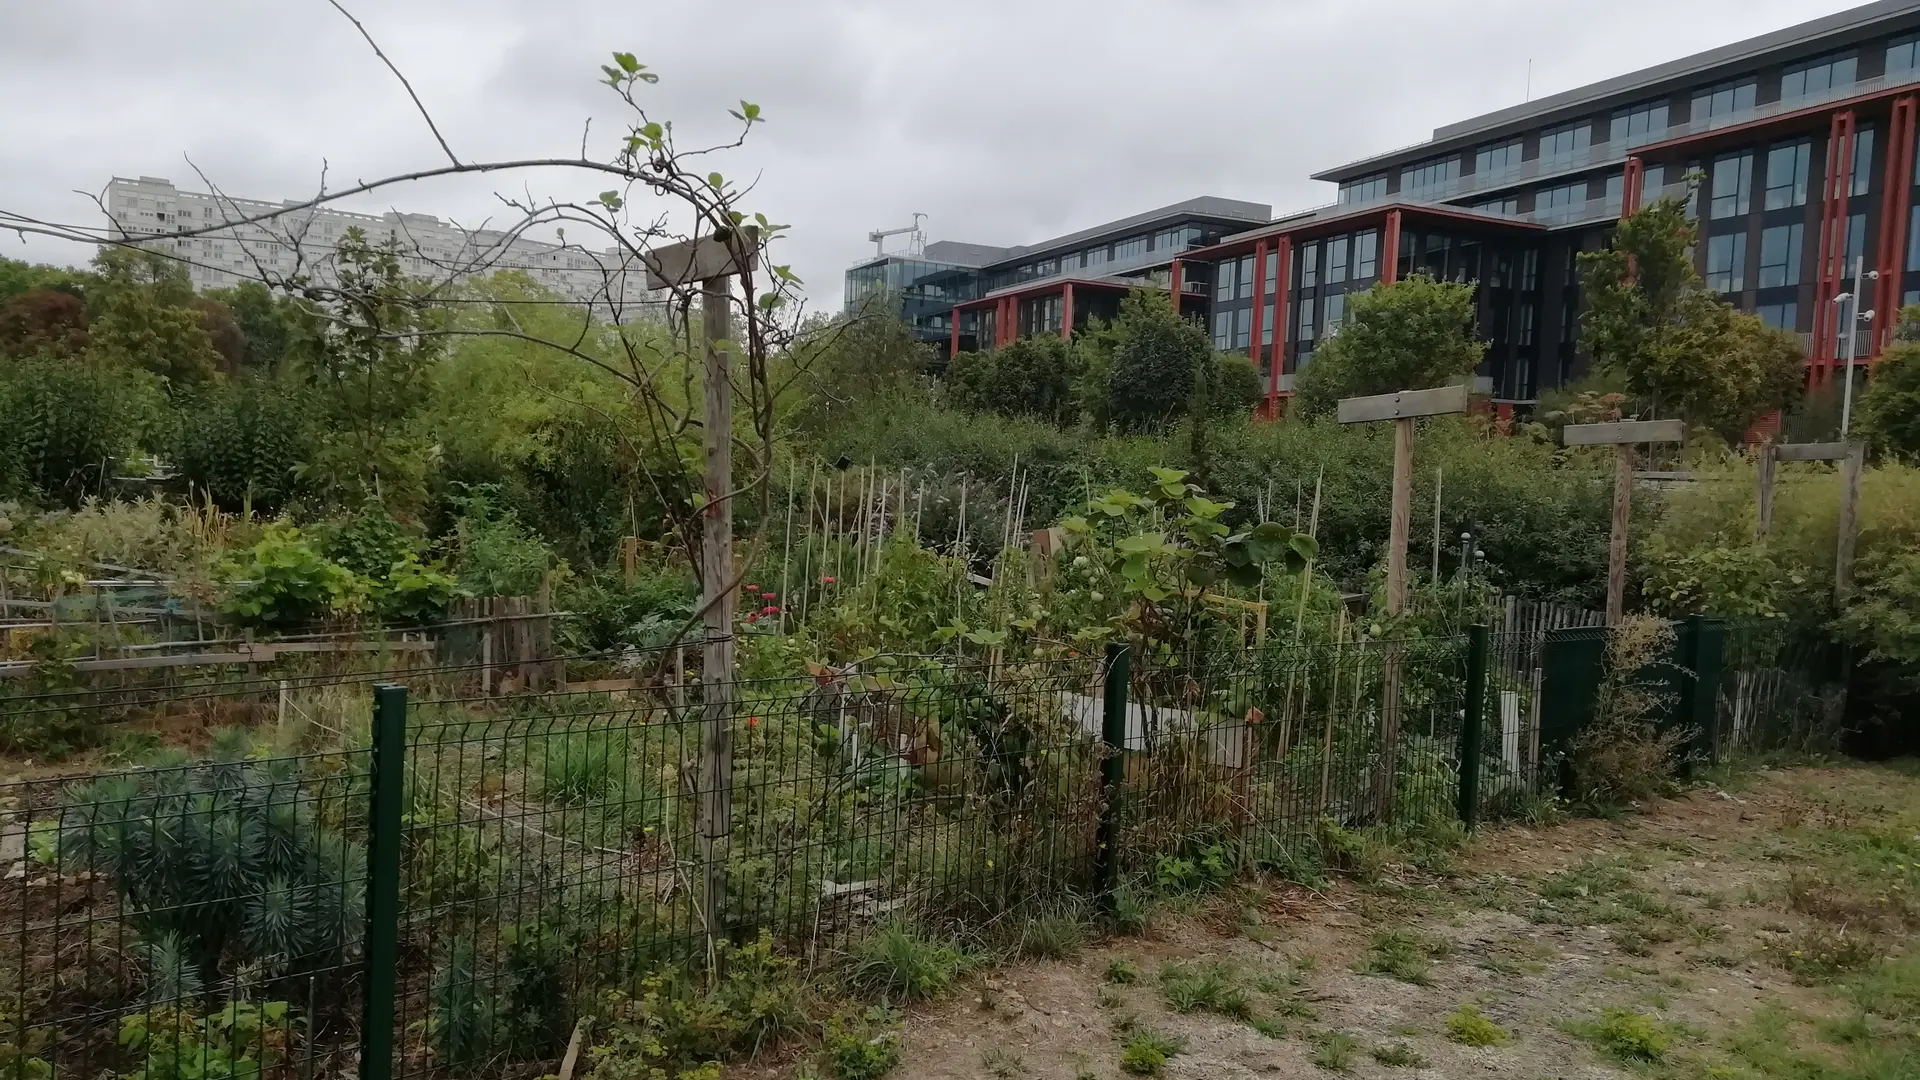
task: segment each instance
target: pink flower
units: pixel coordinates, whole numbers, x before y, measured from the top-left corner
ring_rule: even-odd
[[[824,576],[820,579],[822,584],[832,584],[836,582],[836,578],[829,576]]]
[[[747,584],[743,586],[745,591],[750,592],[755,592],[759,591],[759,586],[752,584]]]
[[[769,605],[761,609],[760,614],[765,615],[769,615],[778,614],[781,609],[776,605]]]
[[[757,716],[749,716],[747,720],[747,727],[750,729],[758,728],[760,720]]]
[[[767,591],[760,594],[762,599],[772,600],[777,598],[777,593],[772,591]]]

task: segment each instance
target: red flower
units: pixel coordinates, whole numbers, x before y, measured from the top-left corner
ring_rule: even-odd
[[[742,587],[749,592],[755,592],[759,591],[759,586],[752,584],[747,584]]]
[[[762,599],[772,600],[777,598],[777,593],[772,591],[767,591],[760,594]]]
[[[831,576],[823,576],[821,579],[821,583],[826,584],[832,584],[836,582],[835,578]]]
[[[756,623],[760,617],[758,613],[753,613],[746,616],[745,621],[749,623]]]
[[[769,615],[778,614],[781,609],[775,605],[769,605],[761,609],[760,614]]]
[[[759,724],[759,718],[756,716],[749,716],[747,720],[747,728],[752,729],[757,728]]]

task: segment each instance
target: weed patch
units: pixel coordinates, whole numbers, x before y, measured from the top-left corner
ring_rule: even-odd
[[[1123,1047],[1119,1064],[1121,1069],[1128,1074],[1140,1076],[1158,1076],[1163,1072],[1169,1060],[1181,1052],[1183,1045],[1180,1041],[1158,1033],[1144,1030],[1136,1030],[1128,1038]]]
[[[1447,954],[1449,950],[1444,942],[1426,939],[1411,931],[1394,930],[1380,932],[1373,937],[1369,951],[1358,967],[1361,973],[1384,975],[1418,985],[1427,985],[1433,959]]]
[[[1397,1068],[1417,1068],[1425,1065],[1427,1061],[1408,1043],[1402,1042],[1377,1045],[1370,1053],[1375,1061],[1385,1066]]]
[[[1350,1035],[1336,1031],[1325,1031],[1314,1036],[1316,1050],[1312,1058],[1313,1063],[1320,1068],[1338,1072],[1350,1071],[1359,1047],[1358,1041]]]
[[[1485,1016],[1477,1006],[1469,1003],[1460,1006],[1446,1018],[1445,1024],[1448,1040],[1464,1045],[1482,1047],[1503,1046],[1512,1039],[1506,1030]]]
[[[891,923],[860,943],[855,951],[848,975],[849,982],[858,990],[904,1001],[926,1000],[944,994],[967,965],[967,958],[961,951],[949,944],[928,940],[903,923]]]
[[[1160,974],[1163,995],[1169,1007],[1182,1014],[1203,1010],[1243,1021],[1251,1016],[1251,1007],[1247,994],[1234,971],[1225,965],[1211,962],[1194,962],[1185,964],[1168,964],[1163,967]]]
[[[1675,1039],[1674,1030],[1651,1016],[1630,1009],[1607,1008],[1598,1022],[1568,1025],[1569,1032],[1588,1041],[1614,1058],[1627,1063],[1659,1063],[1665,1061]]]

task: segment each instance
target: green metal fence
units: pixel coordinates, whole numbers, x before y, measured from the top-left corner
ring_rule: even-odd
[[[1354,830],[1389,830],[1402,839],[1511,811],[1554,786],[1582,704],[1569,686],[1587,685],[1564,635],[1493,635],[1478,627],[1468,637],[1254,650],[1180,669],[1141,664],[1120,651],[1039,663],[967,664],[885,656],[810,678],[735,683],[724,716],[705,708],[698,678],[643,677],[605,690],[471,697],[457,673],[408,672],[405,686],[319,681],[292,696],[269,685],[203,687],[191,701],[145,700],[168,718],[246,719],[251,733],[215,732],[198,752],[152,750],[143,766],[101,775],[23,780],[0,788],[0,1063],[24,1077],[121,1075],[160,1080],[267,1073],[290,1076],[536,1075],[553,1067],[581,1014],[663,972],[692,973],[759,938],[811,970],[833,969],[863,937],[895,920],[990,940],[1032,915],[1112,903],[1123,891],[1196,888],[1259,867],[1306,874],[1350,856]],[[1785,654],[1743,628],[1727,635],[1727,673],[1692,678],[1681,723],[1702,717],[1719,732],[1704,748],[1748,747],[1788,707],[1784,691],[1750,689]],[[89,701],[71,693],[39,704],[68,718]],[[132,704],[121,694],[99,705],[102,718],[125,719]],[[1700,661],[1699,636],[1676,660]],[[1727,720],[1727,687],[1745,713]]]

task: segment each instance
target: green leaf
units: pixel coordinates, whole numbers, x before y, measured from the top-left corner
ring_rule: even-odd
[[[712,188],[718,190],[724,187],[724,179],[721,173],[716,171],[709,174],[706,180]]]
[[[1202,495],[1190,495],[1184,503],[1191,514],[1206,519],[1216,518],[1226,510],[1231,508],[1234,504],[1230,502],[1223,503],[1211,500]]]
[[[650,121],[641,127],[640,132],[643,137],[653,142],[658,142],[663,138],[664,130],[661,124],[655,121]]]
[[[643,65],[639,64],[634,54],[626,52],[615,52],[613,56],[615,61],[623,71],[630,74],[637,73],[642,69]]]
[[[758,121],[761,117],[761,107],[756,104],[750,103],[743,100],[740,103],[740,111],[744,114],[744,118],[750,122]]]

